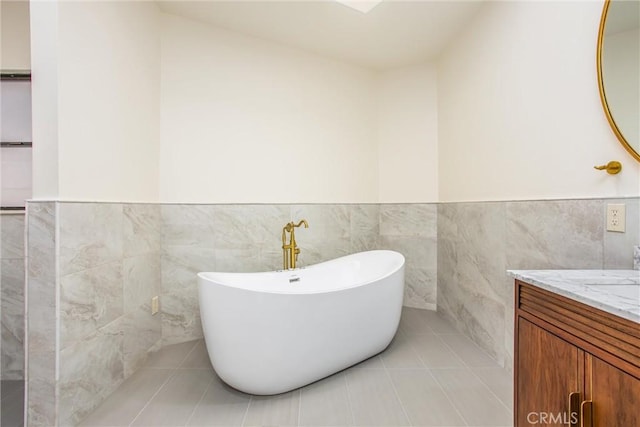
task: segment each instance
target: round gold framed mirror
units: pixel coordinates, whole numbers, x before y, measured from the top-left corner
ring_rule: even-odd
[[[599,29],[597,49],[597,69],[599,90],[602,104],[607,118],[615,134],[624,147],[636,160],[640,161],[640,4],[639,0],[605,0]]]

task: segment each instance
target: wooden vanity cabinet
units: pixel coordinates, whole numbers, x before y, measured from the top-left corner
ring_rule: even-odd
[[[537,426],[606,427],[640,427],[640,324],[628,320],[520,281],[516,280],[514,371],[514,427]]]

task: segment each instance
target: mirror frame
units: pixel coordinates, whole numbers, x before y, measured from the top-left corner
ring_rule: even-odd
[[[602,53],[606,20],[610,5],[612,0],[605,0],[600,22],[597,44],[597,72],[599,92],[602,105],[608,121],[613,131],[620,142],[627,151],[638,161],[640,161],[640,154],[631,145],[623,135],[613,117],[608,104],[604,88],[602,65]]]

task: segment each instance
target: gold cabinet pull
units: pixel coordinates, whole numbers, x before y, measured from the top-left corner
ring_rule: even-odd
[[[595,169],[600,170],[605,170],[610,174],[618,174],[622,169],[622,164],[618,161],[611,161],[604,165],[598,166],[594,166]]]
[[[580,427],[580,408],[581,396],[579,392],[572,392],[569,396],[569,427]]]
[[[593,413],[593,404],[591,400],[587,400],[582,402],[581,407],[581,427],[593,427],[593,421],[592,417]]]

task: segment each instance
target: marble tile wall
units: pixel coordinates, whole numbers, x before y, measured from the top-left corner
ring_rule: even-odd
[[[160,210],[158,205],[91,203],[29,202],[28,207],[28,313],[29,323],[28,400],[30,425],[73,425],[96,406],[145,361],[149,353],[161,347],[161,317],[149,314],[151,297],[160,293]]]
[[[406,262],[405,269],[405,290],[404,305],[409,307],[436,310],[437,264],[437,204],[386,204],[380,206],[379,239],[378,248],[395,250],[405,255]]]
[[[162,312],[162,334],[163,344],[172,344],[202,337],[196,275],[200,271],[259,271],[274,265],[278,258],[276,250],[280,237],[280,230],[289,218],[289,209],[276,205],[161,205],[162,228],[161,292]]]
[[[24,240],[25,226],[25,213],[11,213],[0,215],[0,329],[1,333],[0,352],[0,380],[24,380],[24,336],[25,332],[24,311],[25,256]]]
[[[56,426],[58,421],[58,398],[57,367],[56,362],[58,354],[57,325],[59,319],[57,298],[58,294],[57,262],[56,204],[52,202],[29,202],[27,206],[27,283],[25,295],[27,302],[26,306],[27,332],[26,336],[27,426]]]
[[[506,239],[504,203],[457,203],[455,204],[442,204],[438,206],[438,290],[437,301],[438,311],[446,316],[459,330],[472,337],[501,362],[500,357],[504,339],[505,302],[508,292],[505,286],[505,276]]]
[[[30,202],[29,207],[29,286],[30,292],[29,373],[30,377],[29,420],[34,425],[73,425],[130,375],[144,362],[148,354],[162,346],[202,337],[198,305],[196,272],[213,270],[248,272],[280,269],[282,264],[282,227],[291,220],[308,219],[309,229],[297,229],[297,239],[302,249],[299,259],[300,265],[309,265],[358,251],[380,248],[397,249],[407,254],[407,305],[424,308],[435,308],[436,206],[429,205],[197,205],[45,202]],[[161,295],[161,316],[151,316],[149,302],[154,295]]]
[[[632,269],[633,265],[633,246],[640,242],[639,198],[614,200],[608,199],[464,203],[443,203],[438,206],[438,310],[455,323],[458,328],[471,337],[505,366],[513,367],[513,280],[505,275],[506,269],[559,269],[582,268],[587,269],[616,268]],[[627,233],[612,233],[605,230],[605,211],[607,203],[625,203],[627,207]]]
[[[436,227],[436,205],[391,205],[363,204],[357,205],[162,205],[162,279],[163,345],[172,344],[202,337],[199,316],[196,273],[202,271],[254,272],[282,269],[282,228],[289,221],[308,220],[309,228],[296,229],[296,236],[301,249],[298,265],[309,265],[356,252],[380,248],[395,249],[407,254],[407,283],[405,305],[435,309]]]
[[[405,306],[439,310],[499,361],[510,367],[513,329],[512,286],[504,271],[511,268],[616,268],[633,266],[631,247],[639,242],[639,199],[627,202],[627,234],[604,233],[604,200],[415,204],[204,205],[38,202],[29,204],[28,225],[28,269],[29,417],[33,425],[74,424],[161,346],[202,337],[198,306],[196,272],[209,270],[245,272],[280,269],[282,264],[281,229],[290,220],[308,219],[310,228],[295,230],[301,250],[299,264],[309,265],[350,253],[371,249],[395,249],[407,256]],[[149,302],[152,296],[161,295],[161,316],[150,316]]]
[[[151,351],[161,348],[161,315],[151,316],[150,299],[160,293],[160,209],[159,205],[99,203],[58,203],[57,221],[59,232],[59,418],[62,425],[73,425],[96,406],[145,361]]]

